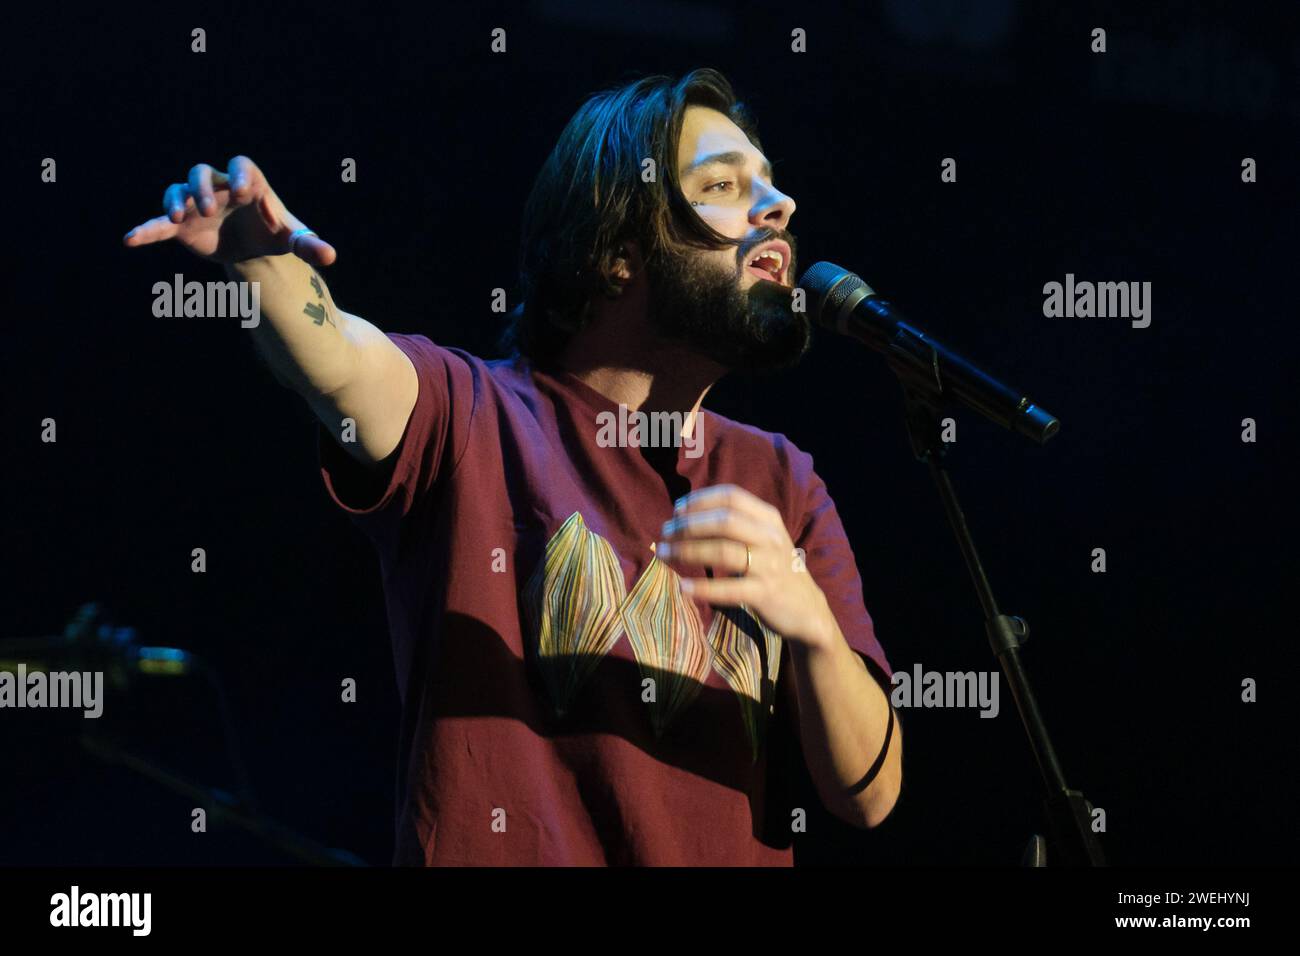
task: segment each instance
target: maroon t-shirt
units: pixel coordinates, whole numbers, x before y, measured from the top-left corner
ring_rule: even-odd
[[[390,334],[419,375],[417,400],[383,489],[320,428],[318,442],[325,488],[374,543],[381,565],[402,708],[395,863],[437,865],[790,865],[793,860],[791,769],[799,750],[789,658],[782,639],[744,611],[711,609],[681,595],[676,576],[651,550],[678,496],[717,484],[736,484],[777,507],[850,645],[868,660],[886,693],[890,668],[864,606],[860,578],[837,512],[809,457],[786,439],[702,410],[695,448],[610,447],[610,421],[620,407],[568,372],[542,372],[523,359],[486,361],[415,335]]]

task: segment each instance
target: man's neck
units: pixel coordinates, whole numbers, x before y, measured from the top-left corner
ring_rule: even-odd
[[[612,324],[596,323],[575,336],[562,356],[562,367],[614,403],[625,405],[632,411],[686,413],[683,436],[690,438],[703,397],[726,370],[716,363],[680,346],[651,341],[647,337],[612,328]]]

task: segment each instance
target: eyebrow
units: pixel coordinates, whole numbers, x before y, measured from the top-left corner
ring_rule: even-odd
[[[745,154],[739,151],[728,151],[711,154],[693,162],[681,169],[680,178],[684,179],[705,167],[716,165],[728,165],[738,167],[743,166],[746,160]],[[770,183],[772,179],[772,164],[765,159],[760,170]]]

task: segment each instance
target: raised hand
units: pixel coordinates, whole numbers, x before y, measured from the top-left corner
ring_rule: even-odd
[[[124,244],[132,248],[173,239],[198,256],[218,263],[232,263],[256,257],[293,254],[316,267],[330,266],[338,256],[334,248],[313,233],[305,234],[305,225],[288,211],[256,164],[245,155],[232,158],[225,173],[205,163],[191,168],[187,182],[169,185],[163,196],[164,215],[143,222],[124,235]]]

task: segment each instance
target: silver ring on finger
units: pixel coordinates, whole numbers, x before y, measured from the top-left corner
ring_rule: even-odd
[[[296,230],[292,232],[289,238],[290,252],[296,252],[296,242],[303,236],[307,235],[318,236],[314,231],[304,227]]]

